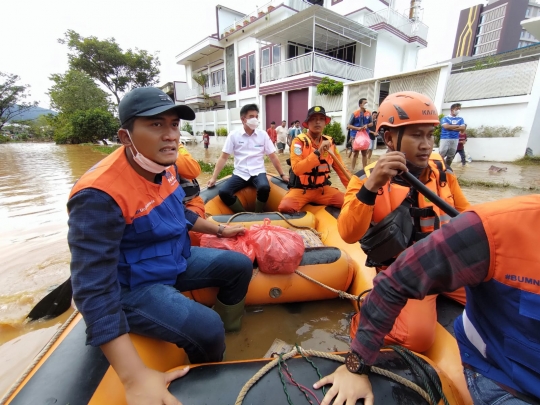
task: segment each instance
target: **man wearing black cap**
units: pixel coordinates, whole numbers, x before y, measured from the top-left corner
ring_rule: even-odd
[[[348,185],[348,174],[342,170],[343,165],[338,151],[331,137],[322,135],[323,128],[332,120],[326,115],[323,107],[316,106],[309,109],[307,117],[302,124],[303,128],[308,128],[307,134],[301,134],[294,138],[291,145],[290,158],[291,167],[289,185],[290,190],[283,198],[278,208],[279,212],[290,213],[299,211],[305,204],[312,203],[337,207],[341,208],[344,200],[344,194],[335,188],[330,186],[329,175],[331,166],[335,169],[344,186]],[[329,151],[340,161],[341,166],[336,163]]]
[[[117,133],[123,145],[84,174],[73,187],[68,203],[69,217],[68,241],[72,255],[71,272],[74,300],[87,326],[87,344],[100,347],[123,383],[128,403],[179,403],[166,389],[167,383],[185,374],[187,369],[165,374],[145,367],[134,347],[127,332],[132,332],[174,343],[185,350],[192,363],[221,361],[225,347],[224,331],[240,329],[245,297],[252,272],[252,260],[239,253],[213,249],[191,248],[188,230],[230,238],[245,231],[239,226],[225,227],[208,222],[184,207],[182,203],[185,193],[179,185],[175,163],[178,152],[180,119],[194,120],[195,114],[189,107],[176,105],[165,93],[156,88],[137,88],[124,96],[119,105],[121,128]],[[183,296],[180,292],[212,286],[219,288],[214,311]]]

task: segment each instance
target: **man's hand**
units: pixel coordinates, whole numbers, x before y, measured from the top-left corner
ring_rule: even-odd
[[[172,381],[183,376],[189,371],[189,366],[182,369],[165,373],[146,368],[134,375],[132,379],[124,383],[126,393],[126,397],[128,405],[182,405],[167,389],[168,384]]]
[[[318,149],[321,154],[328,151],[330,148],[332,144],[331,141],[327,140],[324,140],[320,145]]]
[[[364,405],[374,405],[374,398],[371,385],[367,375],[360,375],[351,373],[347,370],[346,366],[342,365],[332,374],[327,376],[315,383],[313,387],[317,389],[327,384],[333,384],[327,393],[320,405],[330,405],[331,401],[335,397],[334,405],[355,404],[358,399],[364,398]]]
[[[225,237],[229,238],[234,237],[238,235],[242,235],[246,232],[244,226],[240,225],[236,225],[234,226],[226,226],[223,231],[222,236]]]
[[[401,172],[407,172],[405,155],[400,152],[393,151],[385,154],[380,157],[364,186],[369,190],[373,192],[377,192],[379,188],[383,186],[392,178]]]
[[[216,182],[216,180],[213,176],[208,180],[207,185],[207,187],[210,188],[214,187]]]
[[[290,178],[288,177],[290,176],[283,174],[285,175],[281,176],[281,180],[286,183],[288,183]]]

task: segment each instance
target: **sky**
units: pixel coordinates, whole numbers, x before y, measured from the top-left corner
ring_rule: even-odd
[[[68,70],[67,47],[57,42],[69,28],[84,36],[95,36],[101,39],[114,37],[123,49],[137,48],[158,54],[161,63],[159,84],[185,79],[183,68],[175,63],[175,56],[216,31],[215,6],[219,4],[248,14],[267,1],[263,0],[198,0],[191,2],[184,0],[95,0],[91,1],[71,0],[4,0],[0,8],[2,19],[0,26],[0,72],[19,74],[22,83],[30,85],[31,99],[38,101],[41,107],[49,108],[49,98],[46,93],[51,85],[49,76],[54,73],[63,73]],[[484,0],[422,0],[423,22],[429,27],[428,48],[420,50],[417,68],[450,59],[460,11],[473,5],[484,3]],[[396,8],[403,9],[408,8],[409,0],[396,0]],[[344,0],[357,2],[361,8],[362,0]]]

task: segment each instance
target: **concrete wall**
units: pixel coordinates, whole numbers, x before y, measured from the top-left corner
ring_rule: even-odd
[[[524,128],[518,137],[510,138],[469,138],[465,148],[467,152],[473,160],[504,161],[512,161],[524,156],[528,141],[529,135],[528,129],[524,127],[525,117],[529,103],[530,96],[520,96],[518,97],[508,97],[502,98],[467,101],[462,102],[462,107],[461,114],[469,128],[478,128],[483,125],[486,126],[498,126],[513,127],[520,126]],[[444,103],[442,111],[445,115],[450,113],[450,105],[453,103]]]
[[[379,31],[379,37],[376,44],[376,58],[374,66],[374,77],[386,76],[399,73],[403,71],[403,62],[406,46],[402,40],[389,33],[383,31]]]

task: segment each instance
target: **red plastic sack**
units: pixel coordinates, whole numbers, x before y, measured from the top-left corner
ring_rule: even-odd
[[[356,151],[366,150],[369,148],[370,144],[370,140],[369,135],[366,130],[360,130],[362,131],[357,131],[352,145],[353,150]]]
[[[262,225],[253,225],[250,229],[250,238],[255,248],[255,252],[260,271],[264,273],[273,274],[291,274],[298,268],[302,259],[305,249],[304,243],[302,237],[295,232],[282,227],[269,225],[271,222],[267,217]]]
[[[244,234],[236,236],[232,238],[221,238],[214,235],[202,234],[200,241],[200,246],[203,247],[235,251],[243,254],[249,257],[253,262],[255,259],[255,249],[251,242],[249,232],[247,229]]]

